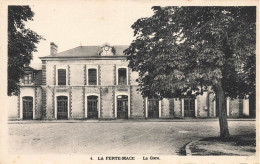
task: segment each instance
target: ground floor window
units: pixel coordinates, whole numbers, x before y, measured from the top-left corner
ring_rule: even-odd
[[[195,98],[185,98],[184,101],[184,117],[195,117]]]
[[[33,118],[33,97],[24,97],[22,98],[23,104],[23,119],[26,120],[32,120]]]
[[[87,114],[88,118],[98,118],[98,96],[88,96],[87,99]]]
[[[117,97],[117,118],[120,119],[127,119],[128,117],[128,96],[122,95],[118,96]]]
[[[148,98],[148,118],[159,118],[159,99],[157,98]]]
[[[57,99],[57,119],[68,119],[68,97],[66,96],[58,96]]]

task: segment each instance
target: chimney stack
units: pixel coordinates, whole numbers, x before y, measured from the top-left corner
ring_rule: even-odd
[[[52,55],[56,55],[58,51],[58,46],[53,42],[51,42],[50,45],[50,54]]]

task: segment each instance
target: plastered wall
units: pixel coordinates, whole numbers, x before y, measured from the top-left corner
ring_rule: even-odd
[[[197,101],[197,117],[208,117],[208,109],[209,111],[207,104],[207,92],[204,92],[203,95],[199,95],[196,97]]]
[[[101,90],[101,118],[109,119],[114,118],[114,111],[113,107],[115,106],[113,106],[114,100],[114,92],[112,87],[102,87]]]
[[[18,98],[20,97],[16,96],[11,96],[7,98],[8,104],[7,102],[8,106],[8,110],[7,108],[8,114],[8,118],[19,118],[19,113],[18,115],[19,108],[18,110],[19,105],[18,102],[19,104]]]
[[[173,99],[174,103],[174,117],[182,117],[182,103],[180,99],[174,99],[176,98]]]
[[[114,83],[115,79],[114,77],[115,75],[115,69],[114,65],[102,65],[100,70],[101,72],[100,71],[101,79],[101,85],[106,86],[110,85],[114,85],[115,81]]]
[[[81,87],[72,87],[71,90],[71,118],[78,119],[84,118],[84,107],[83,100],[84,102],[83,88]]]
[[[53,80],[57,77],[53,77],[55,76],[55,72],[54,68],[56,68],[52,65],[48,65],[47,63],[46,68],[46,83],[47,87],[49,85],[55,85],[55,81]]]
[[[170,118],[171,117],[170,112],[169,99],[162,99],[161,104],[162,105],[161,110],[161,118]]]
[[[142,96],[139,92],[136,91],[137,87],[137,86],[131,88],[131,118],[143,118],[145,117],[144,104],[144,100]]]
[[[80,85],[84,85],[84,73],[85,73],[84,69],[84,65],[70,65],[70,85],[75,86]]]

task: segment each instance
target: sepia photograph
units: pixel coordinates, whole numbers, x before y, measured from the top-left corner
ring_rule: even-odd
[[[4,152],[8,155],[0,159],[0,163],[96,163],[100,162],[173,163],[200,163],[199,158],[205,163],[259,163],[259,118],[257,72],[258,37],[257,32],[259,15],[258,2],[253,0],[247,5],[222,3],[210,5],[201,3],[197,5],[186,3],[182,5],[173,1],[169,3],[161,3],[153,1],[114,1],[110,0],[98,1],[64,1],[33,2],[31,3],[8,3],[0,5],[6,17],[1,14],[4,23],[1,32],[5,30],[6,38],[1,40],[6,44],[5,51],[1,50],[1,55],[7,58],[2,61],[6,78],[2,80],[1,88],[7,88],[1,91],[1,97],[6,111],[4,127],[5,140],[1,139],[5,145]],[[76,156],[81,156],[75,161],[71,159]]]

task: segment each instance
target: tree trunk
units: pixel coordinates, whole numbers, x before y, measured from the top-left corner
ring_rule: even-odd
[[[225,99],[224,92],[222,87],[221,82],[217,84],[217,102],[215,102],[219,104],[217,106],[219,113],[219,117],[220,133],[220,138],[224,139],[229,138],[230,134],[229,134],[227,118],[227,111],[225,105]]]

